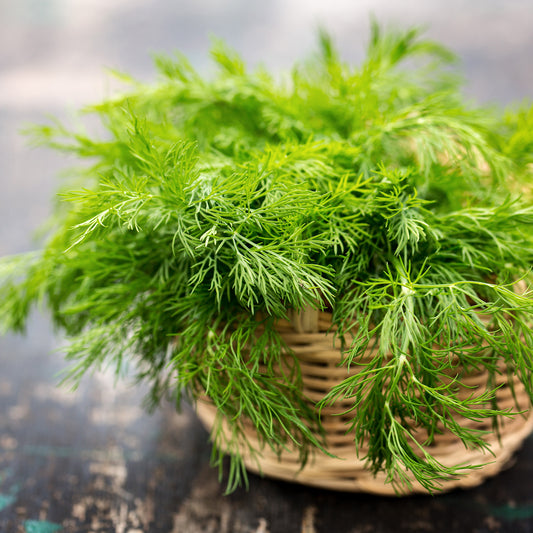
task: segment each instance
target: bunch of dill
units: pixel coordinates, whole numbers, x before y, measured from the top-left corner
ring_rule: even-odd
[[[376,338],[380,344],[373,361],[361,372],[336,386],[322,404],[344,397],[354,402],[352,430],[356,445],[368,441],[368,468],[386,471],[394,483],[408,468],[429,491],[460,470],[439,465],[426,450],[421,454],[412,436],[418,426],[433,434],[440,423],[451,430],[469,447],[485,447],[481,434],[455,423],[455,413],[477,420],[502,414],[490,388],[477,398],[459,399],[452,375],[458,366],[499,372],[499,360],[520,377],[532,397],[532,299],[512,286],[519,278],[531,282],[529,271],[533,258],[533,215],[527,181],[531,178],[533,114],[527,107],[502,115],[466,104],[449,65],[455,58],[438,44],[422,39],[418,31],[384,32],[374,25],[365,61],[357,68],[343,63],[327,34],[320,34],[320,51],[280,80],[261,69],[249,73],[239,56],[218,42],[211,51],[219,72],[206,80],[182,56],[155,58],[161,77],[153,87],[131,81],[131,92],[88,109],[99,116],[108,133],[101,138],[55,124],[34,129],[35,140],[91,163],[69,179],[60,195],[49,238],[42,251],[3,259],[0,265],[0,324],[6,329],[23,330],[32,304],[44,300],[57,324],[69,337],[70,378],[75,384],[89,370],[111,362],[120,374],[126,361],[135,360],[139,378],[149,382],[153,404],[170,391],[179,403],[184,393],[192,400],[206,393],[234,429],[235,443],[240,437],[242,416],[252,421],[262,442],[279,452],[290,443],[300,449],[303,463],[311,449],[321,448],[319,412],[310,408],[301,392],[299,371],[276,330],[276,320],[308,306],[331,310],[339,340],[356,331],[354,341],[344,342],[343,365],[354,365]],[[236,446],[228,484],[233,488],[246,476]],[[215,458],[236,444],[224,442],[215,434]],[[283,377],[275,370],[285,358]]]

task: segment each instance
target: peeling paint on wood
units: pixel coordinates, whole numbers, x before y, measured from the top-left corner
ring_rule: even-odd
[[[260,518],[258,527],[255,531],[254,533],[270,533],[268,527],[268,523],[265,518]]]
[[[7,494],[0,494],[0,511],[13,504],[16,499],[17,498],[13,495]]]
[[[523,506],[515,505],[511,505],[507,504],[509,505],[493,507],[491,510],[494,515],[499,518],[503,518],[507,520],[512,520],[529,519],[533,518],[533,505],[527,505]]]
[[[315,526],[315,518],[317,510],[315,506],[309,506],[304,509],[303,516],[302,520],[301,533],[317,533]]]
[[[38,520],[26,520],[24,523],[25,533],[54,533],[62,530],[63,529],[62,525],[46,521]]]

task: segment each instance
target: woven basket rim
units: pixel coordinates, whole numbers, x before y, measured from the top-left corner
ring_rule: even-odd
[[[385,474],[374,475],[367,469],[364,460],[355,456],[355,444],[342,435],[343,429],[338,422],[340,417],[329,412],[326,416],[330,427],[326,433],[329,449],[338,459],[333,459],[319,452],[314,453],[311,462],[302,469],[297,450],[287,451],[279,456],[266,446],[262,446],[253,430],[246,431],[246,438],[255,450],[260,450],[259,460],[250,456],[245,445],[240,447],[246,466],[250,471],[289,481],[335,490],[372,493],[386,495],[428,493],[411,475],[411,489],[398,492],[398,488],[385,481]],[[464,475],[444,481],[439,492],[445,492],[459,487],[466,488],[478,485],[486,478],[494,475],[506,466],[510,458],[533,429],[533,418],[530,414],[530,401],[523,385],[515,374],[509,374],[502,366],[499,378],[503,386],[500,401],[505,401],[507,406],[514,409],[515,415],[502,425],[501,438],[494,432],[488,434],[487,440],[493,455],[487,455],[475,450],[469,450],[457,439],[449,439],[446,433],[431,449],[432,456],[447,466],[452,466],[464,463],[474,466],[485,465]],[[278,331],[300,363],[304,388],[303,392],[312,404],[321,399],[334,381],[338,382],[346,369],[339,365],[342,359],[340,348],[333,345],[335,335],[327,334],[332,332],[332,312],[308,307],[300,311],[290,311],[289,320],[278,320],[277,325]],[[208,401],[200,400],[197,405],[198,415],[208,429],[213,429],[217,415],[216,408]],[[487,371],[469,375],[472,384],[487,384]],[[227,437],[231,434],[227,421],[222,421],[222,430]],[[505,383],[512,379],[512,387]],[[522,410],[525,415],[515,414]],[[337,414],[341,407],[339,403]]]

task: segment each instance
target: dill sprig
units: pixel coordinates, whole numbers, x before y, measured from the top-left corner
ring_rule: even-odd
[[[310,408],[301,391],[298,364],[276,330],[276,321],[308,306],[332,310],[337,337],[343,342],[343,365],[363,365],[361,358],[371,347],[376,355],[356,374],[332,389],[319,408],[340,398],[352,401],[350,430],[358,447],[367,442],[369,468],[386,471],[391,483],[407,483],[406,470],[430,491],[442,480],[461,473],[465,466],[443,467],[413,437],[422,428],[429,441],[444,426],[470,447],[487,448],[481,433],[457,424],[454,414],[478,421],[510,414],[497,406],[495,386],[463,400],[457,396],[462,370],[486,368],[493,377],[503,367],[519,376],[532,398],[532,298],[515,284],[531,284],[533,210],[527,183],[531,173],[532,111],[526,107],[503,115],[464,103],[458,78],[449,74],[453,55],[436,43],[422,39],[418,31],[384,32],[374,24],[366,60],[358,67],[344,64],[328,35],[321,32],[319,52],[278,80],[262,69],[250,72],[237,54],[218,41],[211,52],[219,71],[208,79],[199,75],[183,56],[155,58],[161,79],[153,86],[131,81],[131,91],[84,110],[100,117],[106,132],[101,138],[54,123],[33,129],[34,141],[75,155],[86,163],[61,189],[50,235],[42,251],[0,261],[0,323],[4,329],[23,330],[32,304],[44,300],[55,322],[71,338],[65,354],[71,365],[67,380],[75,385],[90,370],[111,364],[120,375],[128,361],[135,361],[139,379],[149,382],[152,406],[170,392],[179,406],[183,394],[193,401],[207,395],[232,426],[232,440],[226,442],[219,425],[215,425],[214,458],[220,463],[222,449],[233,450],[229,489],[246,480],[237,442],[243,438],[242,419],[252,421],[261,442],[279,453],[288,446],[299,448],[303,465],[311,449],[323,449],[319,411]]]

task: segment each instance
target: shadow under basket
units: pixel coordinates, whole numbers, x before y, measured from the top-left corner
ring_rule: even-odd
[[[386,474],[382,472],[375,475],[367,469],[364,458],[365,450],[361,449],[357,458],[353,435],[346,432],[349,417],[340,414],[349,407],[349,401],[341,400],[322,411],[322,424],[326,434],[327,449],[336,457],[331,457],[318,450],[310,456],[306,465],[302,470],[297,451],[284,451],[280,457],[267,446],[262,446],[258,440],[254,428],[245,424],[245,430],[249,445],[259,452],[251,458],[246,446],[241,446],[246,469],[265,476],[322,488],[342,491],[363,492],[385,495],[396,495],[429,492],[412,477],[410,490],[395,487],[386,481]],[[499,409],[510,409],[517,414],[499,419],[499,436],[494,432],[487,433],[485,439],[492,453],[467,448],[455,435],[445,431],[437,435],[427,449],[436,460],[446,466],[467,465],[484,465],[441,483],[440,492],[477,486],[506,467],[513,455],[533,429],[533,418],[530,411],[531,403],[523,385],[516,376],[512,377],[512,387],[507,372],[496,375],[496,384],[502,387],[496,392]],[[292,321],[280,321],[277,330],[300,362],[304,394],[311,405],[315,405],[336,385],[348,376],[357,372],[354,364],[351,371],[339,365],[341,354],[340,349],[333,346],[333,335],[325,333],[331,329],[331,313],[309,310],[293,317]],[[486,370],[465,375],[461,382],[466,387],[459,392],[466,397],[472,394],[474,387],[481,391],[485,389],[489,376]],[[197,413],[207,430],[212,430],[217,414],[216,408],[207,400],[198,400]],[[458,415],[454,417],[463,426],[488,431],[492,431],[492,421],[476,422]],[[231,433],[225,420],[222,429],[228,438]]]

